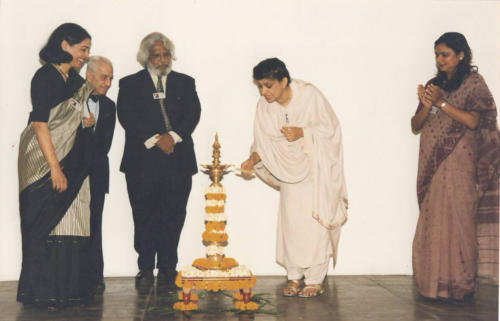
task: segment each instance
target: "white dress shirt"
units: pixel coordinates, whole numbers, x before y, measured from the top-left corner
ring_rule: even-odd
[[[178,143],[182,142],[182,138],[174,131],[172,130],[168,132],[171,136],[173,139],[174,143]],[[148,68],[148,71],[150,75],[152,80],[155,87],[156,89],[157,80],[158,82],[158,77],[157,73]],[[169,72],[168,70],[166,74],[161,76],[162,85],[166,92],[166,80]]]
[[[95,126],[94,124],[93,129],[95,132],[95,127],[97,123],[99,115],[99,101],[95,102],[91,99],[89,97],[88,101],[87,105],[88,105],[90,113],[91,113],[94,115],[95,121]]]

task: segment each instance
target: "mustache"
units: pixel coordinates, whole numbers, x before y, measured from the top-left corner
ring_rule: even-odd
[[[158,70],[162,68],[170,68],[170,64],[168,63],[163,63],[153,66],[151,64],[151,68],[157,70]]]

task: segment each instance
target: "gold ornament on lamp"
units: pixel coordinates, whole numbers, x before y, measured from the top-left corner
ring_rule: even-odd
[[[202,241],[206,248],[206,257],[195,259],[191,266],[184,267],[179,271],[175,283],[183,290],[179,294],[181,301],[174,303],[174,309],[183,310],[192,310],[197,308],[197,298],[192,290],[206,290],[210,291],[229,290],[237,291],[233,297],[235,301],[235,308],[242,310],[254,310],[259,307],[257,303],[249,301],[252,295],[251,289],[256,285],[256,279],[250,270],[243,265],[239,265],[235,259],[225,257],[225,248],[228,243],[228,236],[225,230],[227,221],[225,210],[226,193],[224,188],[220,182],[225,174],[229,173],[229,169],[232,165],[220,163],[220,146],[217,133],[213,145],[212,164],[201,165],[204,169],[204,173],[209,175],[211,182],[205,193],[205,230],[202,235]]]

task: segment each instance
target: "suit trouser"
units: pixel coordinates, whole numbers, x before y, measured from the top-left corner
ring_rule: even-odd
[[[157,262],[156,267],[163,272],[170,274],[175,274],[177,262],[177,250],[179,239],[186,216],[186,207],[192,184],[192,176],[183,174],[175,173],[169,175],[145,178],[126,174],[127,188],[132,209],[135,229],[134,238],[134,246],[138,256],[138,266],[140,270],[152,270],[155,266],[155,257],[157,254]]]
[[[90,281],[96,284],[103,281],[103,270],[104,264],[103,260],[102,237],[102,219],[105,196],[105,192],[101,189],[93,188],[91,183],[91,200],[90,207],[91,211],[90,222],[90,233],[89,256],[89,265]]]

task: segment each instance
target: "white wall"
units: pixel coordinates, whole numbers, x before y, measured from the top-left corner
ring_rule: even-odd
[[[435,73],[433,43],[444,31],[458,31],[465,34],[473,50],[474,58],[496,99],[500,101],[500,18],[500,1],[297,1],[235,0],[150,1],[98,0],[72,1],[0,0],[0,106],[3,119],[0,128],[1,177],[0,190],[0,280],[18,279],[21,261],[21,250],[17,182],[17,155],[19,135],[25,125],[31,109],[29,91],[31,77],[38,66],[38,52],[54,28],[63,22],[77,22],[92,34],[92,53],[109,57],[115,65],[115,80],[108,96],[116,101],[119,78],[139,70],[135,57],[140,40],[151,31],[161,31],[176,43],[178,59],[173,68],[195,77],[202,106],[201,120],[193,136],[199,163],[211,162],[211,145],[215,132],[219,132],[223,163],[239,164],[246,158],[252,139],[253,116],[258,93],[251,80],[251,70],[261,59],[276,56],[286,62],[292,76],[313,82],[331,102],[340,120],[344,134],[345,166],[350,201],[349,219],[343,230],[336,274],[411,274],[411,245],[418,213],[415,190],[418,146],[418,137],[411,133],[409,123],[417,103],[415,86],[428,80]],[[249,267],[257,274],[284,274],[284,270],[275,263],[275,236],[278,193],[257,180],[248,182],[229,174],[222,180],[228,191],[227,205],[229,240],[228,254]],[[103,228],[105,264],[105,276],[135,275],[136,271],[136,255],[133,249],[133,226],[124,177],[118,170],[124,143],[124,133],[118,122],[111,153],[111,189],[105,205]],[[210,180],[200,172],[194,178],[185,227],[181,236],[179,265],[187,265],[204,254],[201,238],[204,209],[203,193]]]

